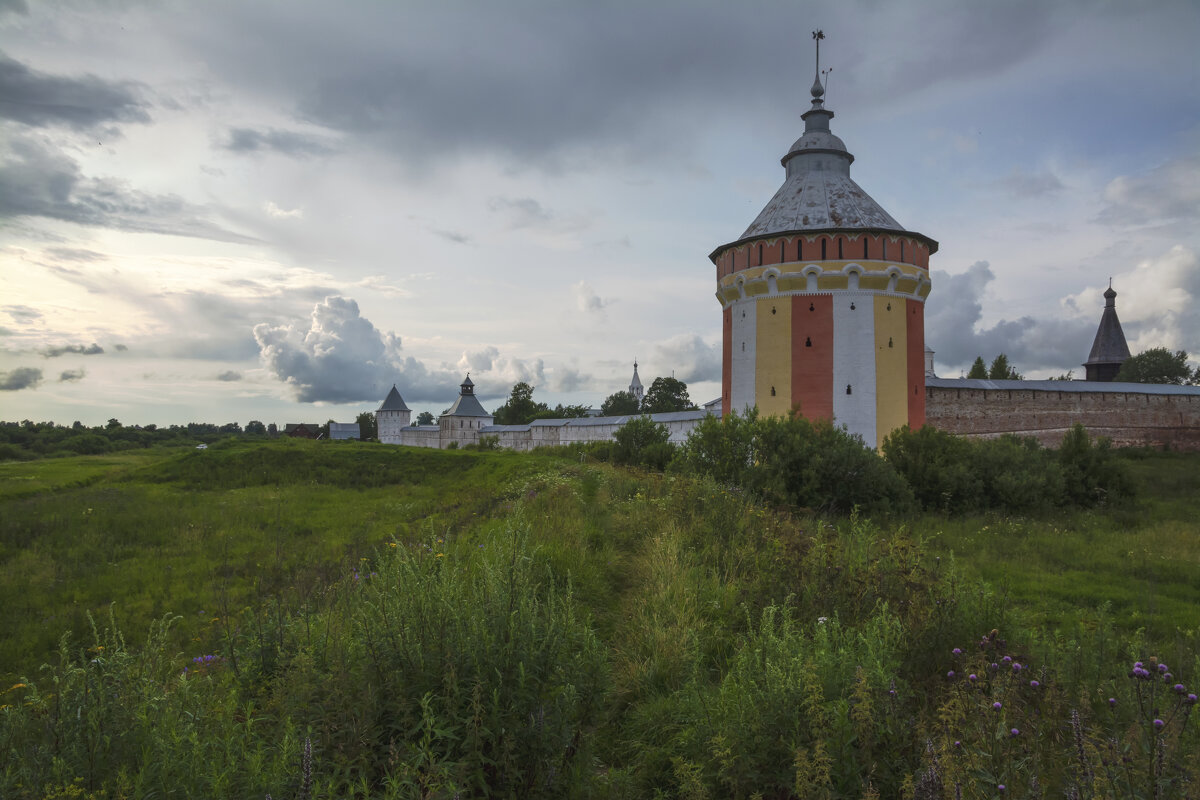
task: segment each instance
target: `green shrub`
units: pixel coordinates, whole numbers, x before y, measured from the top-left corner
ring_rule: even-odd
[[[913,504],[911,492],[892,467],[858,437],[825,421],[811,422],[802,416],[758,418],[754,411],[744,418],[732,415],[719,421],[707,417],[690,435],[679,458],[681,468],[744,488],[771,502],[845,514],[858,507],[868,512],[903,511]]]
[[[881,447],[885,457],[905,479],[922,509],[958,513],[992,510],[1018,512],[1072,505],[1086,506],[1132,496],[1132,484],[1121,464],[1115,458],[1106,439],[1093,443],[1082,426],[1077,425],[1068,432],[1057,452],[1040,447],[1036,440],[1007,435],[992,439],[966,439],[926,426],[915,432],[905,427],[890,434]]]
[[[1093,442],[1082,425],[1076,424],[1066,433],[1058,451],[1058,461],[1062,471],[1064,496],[1067,502],[1082,506],[1089,506],[1110,501],[1128,499],[1134,495],[1133,484],[1128,472],[1117,459],[1109,440],[1102,437]]]
[[[648,466],[662,471],[673,455],[673,447],[669,442],[669,432],[665,426],[655,422],[648,416],[633,417],[614,433],[613,459],[616,464]]]

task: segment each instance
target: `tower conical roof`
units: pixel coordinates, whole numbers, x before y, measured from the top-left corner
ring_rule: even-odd
[[[1131,356],[1115,308],[1115,299],[1117,294],[1110,286],[1104,293],[1106,303],[1096,335],[1088,359],[1083,365],[1120,364]]]
[[[468,376],[460,386],[460,394],[450,408],[443,412],[443,416],[492,417],[483,407],[473,392],[474,384]]]
[[[391,390],[378,410],[381,411],[409,411],[395,385],[394,384]]]
[[[630,389],[639,388],[644,388],[638,373],[638,366],[636,360],[634,363],[634,370],[632,379],[630,385]]]
[[[869,230],[902,232],[926,241],[931,254],[937,251],[937,241],[907,230],[850,177],[850,166],[854,159],[842,140],[831,132],[829,123],[835,114],[824,107],[822,87],[818,78],[812,88],[812,107],[802,115],[805,125],[804,134],[794,142],[781,162],[787,172],[784,183],[737,241],[718,247],[712,256],[729,246],[749,240],[787,233],[830,230]]]

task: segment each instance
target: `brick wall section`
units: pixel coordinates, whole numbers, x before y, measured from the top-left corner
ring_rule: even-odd
[[[1068,428],[1079,422],[1094,436],[1106,436],[1118,447],[1138,446],[1167,447],[1177,450],[1200,451],[1200,394],[1163,394],[1124,392],[1015,390],[1008,389],[951,388],[926,386],[926,417],[928,424],[951,433],[972,437],[994,437],[1007,433],[1036,437],[1044,446],[1058,446]]]

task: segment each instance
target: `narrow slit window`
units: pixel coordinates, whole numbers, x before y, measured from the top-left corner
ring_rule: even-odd
[[[811,337],[806,337],[806,341],[805,346],[811,348],[812,344]]]
[[[776,390],[774,386],[773,385],[770,389],[770,394],[772,397],[776,396]]]
[[[863,256],[864,260],[869,258],[868,245],[868,241],[865,235],[864,237],[863,242]]]
[[[850,310],[856,310],[856,307],[854,302],[851,302],[850,306]]]
[[[821,259],[825,260],[826,258],[827,240],[824,238],[822,238],[821,243]]]
[[[852,394],[852,388],[850,384],[847,384],[846,391],[847,396]]]
[[[763,263],[764,253],[764,246],[760,243],[758,246],[758,260],[760,267]]]

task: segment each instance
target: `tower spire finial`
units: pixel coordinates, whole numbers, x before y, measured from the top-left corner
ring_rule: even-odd
[[[820,41],[824,39],[825,35],[822,30],[816,30],[812,32],[812,37],[816,43],[816,63],[814,83],[811,89],[814,104],[820,103],[824,90],[821,81],[821,76],[819,54]]]

